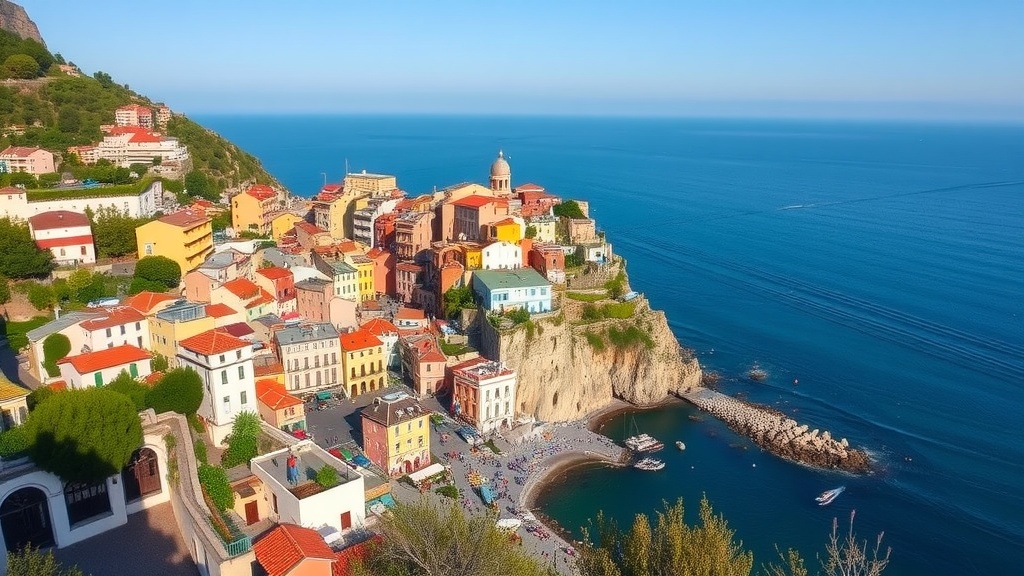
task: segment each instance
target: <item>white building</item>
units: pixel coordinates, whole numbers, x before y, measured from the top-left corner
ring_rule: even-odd
[[[498,362],[492,361],[482,357],[478,357],[463,363],[452,367],[453,383],[453,404],[457,413],[469,420],[480,432],[485,434],[503,427],[511,429],[514,421],[517,377],[515,371]]]
[[[148,351],[129,345],[122,345],[112,348],[66,357],[57,362],[61,376],[69,388],[78,389],[93,387],[101,387],[112,382],[121,372],[125,372],[134,378],[144,378],[151,374],[151,357]]]
[[[496,241],[483,248],[482,252],[481,267],[485,270],[491,270],[514,269],[522,267],[522,251],[520,246],[503,241]]]
[[[50,197],[55,190],[28,191],[15,187],[0,188],[0,218],[5,217],[27,220],[33,215],[60,210],[82,213],[88,208],[95,212],[101,209],[111,208],[134,218],[149,217],[162,208],[162,180],[153,180],[148,186],[137,194],[104,196],[104,187],[69,189],[60,189],[60,198],[48,199],[28,199],[35,191],[44,197]]]
[[[319,389],[341,385],[340,373],[342,365],[339,355],[341,351],[338,330],[329,323],[317,323],[313,324],[287,327],[274,333],[274,345],[284,369],[285,387],[291,393],[313,392]]]
[[[10,146],[0,153],[0,173],[9,172],[23,172],[35,175],[51,173],[55,172],[54,155],[50,152],[39,148]]]
[[[328,453],[310,440],[305,440],[287,448],[256,457],[251,462],[251,470],[272,494],[271,519],[279,523],[290,523],[315,529],[331,528],[340,533],[364,526],[366,499],[363,476]],[[325,466],[333,468],[337,471],[338,484],[329,488],[322,488],[314,480],[317,471]],[[288,461],[293,455],[295,459],[296,478],[290,480],[288,476]]]
[[[522,308],[532,313],[539,313],[552,311],[552,284],[532,268],[521,268],[514,270],[478,270],[473,273],[472,287],[474,291],[481,299],[485,308],[493,312],[502,312]]]
[[[97,351],[125,345],[129,345],[146,350],[150,348],[150,336],[148,323],[146,317],[139,311],[129,306],[118,306],[102,310],[97,317],[84,320],[79,325],[82,332],[82,352]]]
[[[61,265],[95,263],[96,258],[94,241],[89,220],[85,214],[61,210],[33,215],[28,220],[30,233],[37,246],[41,249],[49,249],[53,255],[55,262]]]
[[[375,225],[377,218],[394,210],[400,198],[375,197],[368,200],[368,205],[364,208],[353,211],[353,240],[360,243],[369,248],[374,247],[376,238]]]
[[[220,444],[230,432],[235,418],[239,413],[245,411],[257,413],[258,409],[255,387],[252,344],[234,336],[221,329],[213,329],[182,340],[178,343],[177,354],[178,366],[191,368],[199,374],[204,384],[204,397],[197,414],[206,421],[208,432],[214,444]]]
[[[127,167],[134,163],[151,163],[159,157],[161,166],[169,165],[182,166],[189,160],[188,149],[175,138],[161,135],[142,128],[130,126],[119,126],[111,129],[97,145],[96,154],[97,159],[106,159],[118,166]]]

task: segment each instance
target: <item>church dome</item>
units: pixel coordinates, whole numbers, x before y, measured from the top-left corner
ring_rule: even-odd
[[[511,173],[509,164],[505,159],[502,151],[499,151],[498,157],[492,164],[490,170],[490,174],[492,178],[509,178]]]

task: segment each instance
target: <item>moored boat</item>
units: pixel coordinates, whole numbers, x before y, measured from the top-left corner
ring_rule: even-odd
[[[640,434],[638,435],[629,437],[624,442],[629,449],[635,452],[655,452],[664,448],[664,444],[647,434]]]
[[[845,486],[841,486],[839,487],[825,491],[815,498],[815,500],[819,506],[824,506],[829,504],[845,491]]]
[[[634,464],[634,468],[647,471],[655,471],[663,469],[666,465],[663,461],[648,457],[642,459]]]
[[[676,447],[680,450],[685,450],[685,444],[681,441],[676,441]]]

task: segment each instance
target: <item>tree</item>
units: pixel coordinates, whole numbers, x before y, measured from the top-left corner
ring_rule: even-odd
[[[362,576],[389,576],[401,574],[414,574],[420,576],[539,576],[548,574],[547,569],[520,548],[511,545],[508,534],[495,526],[495,518],[490,515],[465,516],[457,504],[441,504],[426,499],[414,504],[401,503],[380,521],[379,529],[383,537],[371,545],[366,558],[355,567],[354,574]]]
[[[168,359],[164,355],[155,353],[151,363],[151,367],[153,372],[163,372],[167,370],[169,365]]]
[[[135,229],[148,221],[148,219],[133,218],[112,207],[106,207],[100,209],[90,216],[98,256],[102,258],[113,258],[135,253],[137,249]]]
[[[444,304],[445,316],[450,318],[458,314],[461,309],[468,308],[474,308],[476,304],[474,294],[472,290],[469,286],[456,286],[449,289],[444,295]]]
[[[27,224],[13,223],[9,217],[0,218],[0,274],[10,278],[22,278],[43,277],[48,275],[54,267],[53,256],[49,250],[40,250],[32,239]]]
[[[146,405],[159,413],[171,411],[186,415],[193,414],[198,410],[203,398],[203,387],[201,378],[194,370],[187,368],[177,368],[166,373],[160,380],[149,392],[146,397]]]
[[[241,464],[248,464],[252,458],[258,455],[259,447],[259,439],[261,431],[260,417],[252,412],[241,412],[236,416],[232,426],[232,430],[226,439],[228,446],[222,455],[221,462],[226,469]]]
[[[32,57],[26,54],[14,54],[6,58],[3,64],[3,69],[6,76],[10,78],[19,79],[29,79],[39,77],[41,69],[39,63]]]
[[[623,533],[613,521],[599,514],[594,525],[596,542],[591,540],[589,530],[584,530],[584,544],[578,548],[579,554],[578,566],[582,574],[608,576],[644,576],[656,574],[675,574],[741,576],[749,575],[753,566],[753,555],[734,540],[734,532],[720,515],[716,515],[706,499],[701,500],[698,527],[685,524],[682,499],[672,505],[665,503],[662,511],[657,514],[653,528],[647,515],[637,515],[631,529]]]
[[[65,105],[60,107],[58,114],[58,127],[61,132],[70,133],[77,133],[81,128],[81,115],[78,107],[71,105]]]
[[[5,304],[11,301],[11,297],[10,286],[9,281],[4,275],[0,275],[0,304]]]
[[[189,195],[204,198],[213,201],[219,200],[219,191],[215,189],[214,185],[205,174],[197,170],[192,170],[184,177],[184,185]]]
[[[17,551],[7,553],[7,576],[83,576],[83,572],[75,566],[67,567],[62,566],[54,557],[52,549],[44,552],[29,545]]]
[[[55,362],[66,357],[71,350],[71,346],[70,339],[65,335],[58,332],[48,335],[43,341],[43,347],[44,359],[42,364],[48,375],[52,377],[60,376],[60,371]]]
[[[881,551],[884,532],[877,535],[875,545],[869,554],[867,541],[859,541],[854,531],[855,509],[850,514],[849,526],[846,536],[841,539],[838,533],[838,518],[833,518],[832,528],[824,557],[818,556],[823,573],[827,576],[880,576],[888,565],[892,548],[886,548],[884,556]],[[768,565],[765,571],[768,576],[807,576],[808,572],[800,555],[794,549],[789,549],[785,555],[779,552],[784,565]]]
[[[586,217],[576,201],[572,200],[569,200],[553,206],[553,214],[558,217],[577,219],[582,219]]]
[[[525,227],[524,237],[528,239],[532,239],[536,237],[538,232],[536,226],[529,225]]]
[[[162,284],[163,288],[155,291],[162,292],[172,288],[177,288],[181,280],[181,268],[177,262],[167,257],[161,256],[147,256],[142,258],[137,262],[134,273],[134,278]]]
[[[137,412],[146,408],[146,397],[149,389],[140,383],[127,372],[122,370],[105,388],[122,394],[129,398],[133,403]]]
[[[111,76],[107,73],[100,71],[96,71],[93,76],[99,83],[103,88],[108,88],[114,85]]]
[[[152,292],[165,292],[167,289],[166,285],[162,282],[156,281],[152,281],[136,277],[132,279],[127,292],[132,295],[147,291]]]
[[[68,390],[54,395],[36,406],[28,422],[32,439],[31,458],[40,468],[52,472],[66,481],[95,483],[121,471],[128,463],[133,453],[142,443],[142,425],[134,405],[127,396],[102,388],[89,388],[78,390]]]
[[[29,285],[28,294],[28,299],[31,305],[38,310],[45,310],[51,308],[55,303],[55,295],[51,286],[37,283],[33,283]]]

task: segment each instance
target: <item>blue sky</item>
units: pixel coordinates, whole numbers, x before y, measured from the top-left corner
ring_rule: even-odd
[[[866,117],[1024,120],[1024,0],[981,0],[735,1],[583,1],[569,0],[482,2],[465,0],[379,1],[306,0],[296,2],[193,0],[159,3],[100,0],[81,2],[21,0],[49,45],[89,73],[101,69],[140,92],[185,112],[614,114],[621,115]]]

